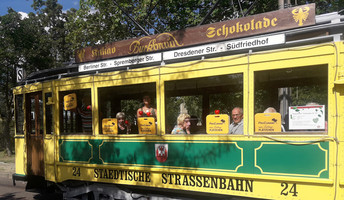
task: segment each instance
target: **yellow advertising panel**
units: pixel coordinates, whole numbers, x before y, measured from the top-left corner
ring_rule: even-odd
[[[281,132],[281,117],[280,113],[257,113],[255,116],[255,132]]]
[[[118,133],[118,129],[117,120],[116,118],[104,118],[102,121],[102,130],[103,134],[116,134]]]
[[[156,129],[155,118],[153,117],[139,117],[138,120],[138,124],[139,134],[156,134]]]
[[[229,132],[229,128],[230,120],[228,115],[226,114],[214,114],[216,115],[211,114],[213,115],[208,115],[206,118],[206,128],[207,134],[228,134]]]
[[[74,93],[66,95],[64,97],[64,109],[67,110],[71,110],[76,108],[77,106],[77,101],[76,94]]]

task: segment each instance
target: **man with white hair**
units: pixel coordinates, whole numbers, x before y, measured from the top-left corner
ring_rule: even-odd
[[[235,107],[232,111],[232,116],[233,122],[230,124],[229,129],[229,134],[243,134],[243,112],[242,108],[238,107]]]

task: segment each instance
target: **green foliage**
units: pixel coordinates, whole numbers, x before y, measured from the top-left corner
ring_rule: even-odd
[[[220,110],[221,115],[222,114],[226,114],[230,115],[233,108],[236,107],[243,107],[243,92],[235,92],[231,93],[228,93],[214,94],[210,96],[210,110],[209,114],[212,113],[214,113],[215,110]]]
[[[36,10],[36,15],[31,17],[37,19],[33,19],[37,24],[37,28],[41,28],[41,32],[44,37],[41,37],[39,42],[46,48],[42,50],[49,52],[44,56],[49,59],[50,59],[50,63],[44,68],[53,68],[62,66],[63,62],[69,62],[73,55],[73,51],[72,46],[65,40],[70,31],[65,27],[66,22],[69,12],[65,13],[62,12],[63,7],[57,3],[57,0],[33,0],[33,4],[32,7]]]
[[[317,15],[322,14],[338,11],[342,10],[344,7],[344,1],[342,0],[299,0],[298,3],[300,5],[302,5],[308,3],[315,3],[316,5],[316,13]]]
[[[194,116],[198,116],[196,117],[200,120],[202,116],[202,97],[201,95],[198,95],[194,96],[184,96],[170,97],[166,99],[166,105],[165,112],[168,113],[165,117],[165,121],[167,129],[166,130],[170,132],[177,123],[177,117],[179,116],[180,112],[180,105],[184,102],[189,115]]]
[[[126,119],[130,121],[130,123],[134,123],[135,120],[136,122],[136,117],[137,111],[139,107],[142,103],[142,100],[136,99],[132,99],[128,100],[122,100],[121,103],[121,111],[125,113],[126,115]]]
[[[151,34],[156,34],[159,32],[165,32],[183,29],[195,26],[199,24],[214,5],[216,1],[212,0],[143,0],[139,1],[133,0],[128,1],[120,0],[116,1],[118,5],[112,0],[80,0],[80,10],[68,12],[66,26],[69,32],[67,39],[68,43],[71,43],[73,48],[77,48],[127,39],[135,37],[145,36],[144,32],[130,20],[126,13],[136,20],[144,29]],[[248,8],[252,5],[254,1],[241,1],[240,5],[235,1],[220,1],[210,16],[205,20],[204,24],[242,17],[245,13],[247,15],[270,11],[278,6],[270,6],[277,3],[273,1],[269,1],[267,6],[261,1],[256,4],[255,8],[248,12]]]
[[[313,85],[309,86],[291,87],[292,94],[291,92],[291,98],[292,100],[291,105],[300,106],[305,105],[308,103],[316,103],[320,105],[326,105],[327,108],[327,93],[326,95],[327,89],[327,85]]]
[[[90,46],[137,37],[145,36],[144,32],[132,22],[125,13],[129,15],[134,19],[150,34],[154,34],[183,29],[190,27],[197,26],[205,17],[209,11],[215,4],[218,0],[139,0],[116,0],[117,4],[112,0],[80,0],[80,9],[68,11],[66,15],[67,16],[65,28],[69,31],[66,37],[67,43],[71,44],[72,49],[76,49],[81,47]],[[263,0],[259,1],[251,0],[246,0],[238,1],[231,0],[227,1],[219,1],[213,11],[205,20],[203,24],[207,24],[266,12],[273,11],[278,9],[278,1],[274,0]],[[338,11],[344,7],[342,0],[298,0],[298,5],[316,2],[317,14],[321,14],[329,12]],[[40,1],[36,0],[37,6],[41,6]]]
[[[6,151],[10,152],[12,148],[11,137],[10,122],[13,117],[13,98],[12,89],[16,84],[16,67],[24,68],[29,73],[39,70],[62,66],[62,63],[70,60],[72,52],[65,40],[67,32],[64,26],[66,17],[62,12],[62,6],[58,5],[56,0],[33,0],[33,6],[37,13],[29,13],[27,18],[22,18],[21,14],[16,12],[10,8],[7,15],[0,16],[0,46],[0,76],[0,85],[1,97],[0,102],[3,106],[0,108],[0,112],[5,121],[2,132],[1,139],[5,140]]]

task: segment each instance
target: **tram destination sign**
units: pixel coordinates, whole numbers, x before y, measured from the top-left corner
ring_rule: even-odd
[[[102,45],[84,48],[76,50],[75,55],[77,63],[89,62],[118,57],[130,56],[174,49],[220,41],[229,40],[271,32],[303,27],[313,25],[315,24],[315,4],[309,4],[305,5],[256,15],[237,19],[189,28],[182,30],[175,31],[126,40],[114,42]]]
[[[239,50],[246,49],[250,49],[258,47],[263,47],[275,45],[280,44],[285,44],[285,34],[277,34],[279,35],[267,36],[263,37],[251,38],[240,40],[233,40],[224,42],[214,43],[207,45],[203,45],[195,47],[175,50],[171,51],[163,52],[163,60],[169,60],[185,58],[197,56],[209,55],[218,53]]]
[[[87,63],[79,65],[79,72],[101,70],[110,68],[123,67],[127,66],[143,64],[161,62],[161,53],[153,53],[155,54],[140,55],[136,56],[132,56],[123,58],[113,59],[103,61]]]

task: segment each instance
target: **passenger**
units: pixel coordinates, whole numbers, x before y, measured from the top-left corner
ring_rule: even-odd
[[[277,113],[276,109],[272,107],[268,107],[264,112],[265,113]]]
[[[82,98],[82,104],[80,108],[77,108],[77,111],[80,116],[81,116],[82,126],[83,133],[92,133],[92,113],[91,100],[91,96],[87,94],[85,94]]]
[[[268,107],[264,112],[265,113],[277,113],[276,109],[272,107]],[[285,132],[285,129],[282,123],[281,125],[281,132]]]
[[[126,119],[126,117],[124,113],[122,112],[118,112],[116,115],[118,126],[118,134],[129,134],[131,130],[130,128],[130,124]]]
[[[191,122],[190,121],[190,115],[188,114],[182,113],[184,114],[179,114],[178,118],[177,119],[177,124],[172,131],[171,134],[188,134],[192,133],[190,131]]]
[[[318,106],[319,104],[314,102],[310,102],[305,105],[307,106]]]
[[[143,98],[143,102],[144,106],[143,107],[138,109],[137,112],[137,118],[142,117],[152,117],[156,118],[157,114],[157,110],[156,109],[152,107],[151,103],[151,99],[150,96],[146,95]]]
[[[243,112],[242,108],[238,107],[235,107],[232,111],[232,116],[233,122],[230,124],[229,129],[229,134],[243,134]]]

